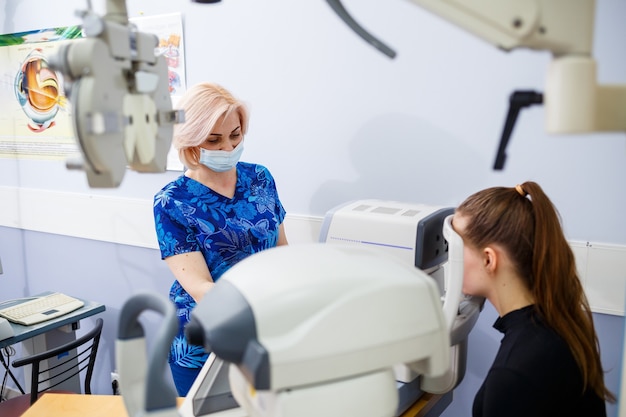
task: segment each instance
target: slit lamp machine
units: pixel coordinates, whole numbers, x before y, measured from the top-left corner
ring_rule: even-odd
[[[122,310],[116,349],[121,392],[130,417],[142,415],[195,417],[338,416],[355,415],[389,417],[400,415],[424,393],[446,393],[454,389],[463,378],[468,334],[476,321],[484,300],[464,297],[461,292],[463,272],[463,243],[451,227],[452,209],[367,200],[330,212],[319,243],[278,247],[250,256],[227,271],[194,309],[185,333],[189,341],[213,352],[179,410],[175,409],[175,395],[158,377],[167,362],[167,351],[176,332],[175,312],[164,297],[140,294],[127,301]],[[146,361],[144,334],[136,318],[144,309],[157,309],[167,315],[157,343],[160,354]],[[405,253],[399,255],[381,250],[381,246],[395,246]],[[396,216],[381,216],[376,207],[396,210]],[[366,212],[355,208],[365,206],[375,208]],[[443,272],[441,284],[436,277],[436,272]],[[338,235],[342,244],[331,243]]]

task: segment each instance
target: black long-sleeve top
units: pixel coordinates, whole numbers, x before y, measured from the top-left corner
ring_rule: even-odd
[[[575,417],[606,417],[606,406],[604,401],[590,389],[583,393],[582,375],[566,342],[555,332],[545,324],[532,305],[512,312],[496,320],[494,327],[504,334],[499,350],[486,378],[474,399],[473,410],[473,417],[556,417],[560,416]]]

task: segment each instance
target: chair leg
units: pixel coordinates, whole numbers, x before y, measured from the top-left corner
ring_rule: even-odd
[[[2,364],[5,369],[6,374],[8,374],[12,380],[19,390],[21,394],[25,394],[25,392],[22,387],[19,383],[8,365],[5,360],[4,355],[1,351],[0,354],[0,360]],[[4,383],[3,386],[4,388]]]

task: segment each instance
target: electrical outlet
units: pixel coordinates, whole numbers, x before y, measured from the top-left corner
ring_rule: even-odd
[[[111,372],[111,383],[113,395],[120,395],[119,380],[119,374],[116,372]]]

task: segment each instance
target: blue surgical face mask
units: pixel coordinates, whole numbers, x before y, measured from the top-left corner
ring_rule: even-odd
[[[241,156],[243,151],[243,140],[231,151],[213,150],[208,150],[200,147],[200,155],[199,162],[215,172],[225,172],[230,170],[235,167]]]

